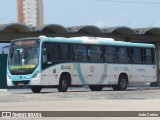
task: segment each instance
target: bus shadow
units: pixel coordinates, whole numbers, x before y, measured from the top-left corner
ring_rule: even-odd
[[[111,89],[107,89],[109,88],[105,89],[105,88],[101,91],[92,91],[89,89],[82,89],[84,88],[80,89],[77,89],[73,88],[75,89],[70,89],[66,92],[57,92],[59,91],[55,89],[51,90],[53,89],[43,90],[39,93],[34,93],[29,89],[20,89],[8,90],[10,93],[15,94],[60,94],[64,93],[62,94],[77,93],[88,93],[93,92],[91,93],[96,92],[112,92],[115,90]],[[160,89],[160,88],[128,88],[127,90],[121,91],[114,91],[117,92],[121,92],[136,91],[142,91],[151,90],[155,90]]]

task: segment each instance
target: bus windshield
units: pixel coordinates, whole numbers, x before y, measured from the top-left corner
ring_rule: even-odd
[[[39,41],[37,40],[24,40],[26,41],[22,40],[24,41],[14,41],[11,43],[9,55],[9,60],[8,65],[10,70],[12,74],[29,74],[33,72],[36,67],[37,67],[39,62],[38,63],[39,59]]]

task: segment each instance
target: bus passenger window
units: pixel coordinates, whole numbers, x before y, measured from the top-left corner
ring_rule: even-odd
[[[127,48],[122,47],[118,47],[117,50],[117,62],[122,63],[128,63],[130,59],[129,58],[129,49]]]
[[[60,60],[66,60],[64,61],[69,60],[71,59],[71,57],[70,52],[71,54],[71,52],[68,44],[60,44],[59,47],[60,54],[59,57]]]
[[[155,53],[154,49],[151,49],[152,54],[151,52],[152,58],[152,64],[155,64]]]
[[[82,45],[73,45],[73,59],[76,61],[86,61],[87,60],[86,57],[87,53],[86,50],[86,46]]]
[[[102,54],[101,47],[97,46],[89,46],[88,51],[88,60],[94,62],[101,62],[102,60]]]
[[[142,50],[139,48],[133,48],[132,51],[132,62],[134,63],[138,63],[138,64],[143,62],[142,59]]]
[[[151,49],[145,49],[145,63],[150,64],[152,64],[153,63],[152,58],[152,53]]]
[[[104,56],[105,62],[116,62],[116,47],[105,47],[105,52]]]

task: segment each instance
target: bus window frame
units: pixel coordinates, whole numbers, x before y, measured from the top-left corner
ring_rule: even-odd
[[[156,59],[155,56],[155,48],[153,47],[154,48],[150,47],[152,48],[144,47],[136,47],[122,46],[106,45],[89,44],[79,44],[81,43],[77,44],[73,43],[57,42],[53,42],[48,41],[44,42],[43,41],[42,46],[43,46],[43,43],[50,43],[55,44],[57,47],[58,51],[56,55],[57,55],[56,62],[60,63],[63,62],[80,62],[101,63],[107,63],[124,64],[149,64],[147,65],[151,64],[155,64],[156,63],[155,60]],[[152,56],[152,63],[144,63],[144,58],[143,58],[141,53],[140,52],[141,62],[139,63],[135,63],[133,60],[133,52],[132,54],[134,48],[137,48],[141,50],[141,52],[143,48],[143,52],[147,49],[151,49],[152,54],[151,58]],[[90,61],[89,59],[89,55],[88,51],[90,46],[95,46],[100,48],[101,52],[101,61]],[[75,60],[74,56],[74,52],[73,48],[75,45],[78,46],[84,46],[86,51],[86,60]],[[115,47],[116,50],[114,51],[116,52],[115,55],[116,59],[115,62],[109,62],[105,60],[105,56],[106,52],[105,54],[106,50],[105,52],[106,47]],[[129,60],[126,62],[118,62],[117,57],[118,57],[117,52],[118,52],[118,48],[126,48],[127,50],[127,54],[129,54],[128,57]],[[70,57],[68,60],[61,60],[59,56],[60,54],[60,46],[61,44],[68,45]]]

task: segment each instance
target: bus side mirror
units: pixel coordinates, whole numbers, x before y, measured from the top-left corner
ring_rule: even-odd
[[[44,48],[42,50],[43,56],[42,54],[43,58],[43,63],[46,63],[47,61],[47,50],[48,49]]]

